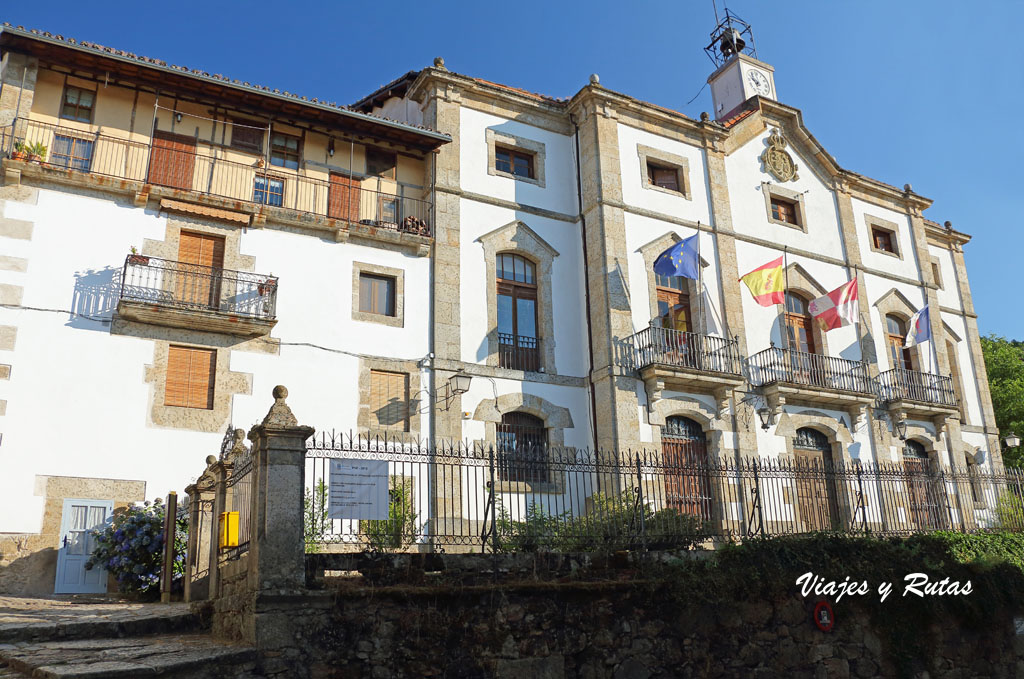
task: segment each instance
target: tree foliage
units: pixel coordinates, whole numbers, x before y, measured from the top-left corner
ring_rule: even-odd
[[[1013,434],[1024,439],[1024,343],[992,335],[980,338],[988,377],[996,423],[1003,437]],[[1005,465],[1024,467],[1024,446],[1004,451],[1003,456]]]

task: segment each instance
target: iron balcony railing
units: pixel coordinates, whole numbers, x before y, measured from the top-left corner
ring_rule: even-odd
[[[278,282],[276,277],[185,263],[130,253],[124,263],[121,285],[121,299],[183,309],[226,312],[234,315],[271,320],[276,317],[276,297]]]
[[[254,153],[250,164],[224,159],[227,147],[194,141],[190,145],[192,150],[184,150],[175,145],[154,147],[152,143],[87,132],[17,117],[11,125],[0,129],[0,148],[9,157],[35,161],[51,167],[134,181],[258,205],[279,208],[302,214],[311,214],[393,231],[432,236],[430,201],[405,194],[411,190],[399,184],[390,192],[384,179],[335,173],[330,180],[304,176],[301,172],[266,166],[264,158]],[[30,145],[40,143],[47,148],[45,156],[31,156],[18,150],[18,144]],[[242,153],[232,147],[232,154]]]
[[[748,362],[751,383],[755,386],[762,386],[773,383],[788,383],[813,387],[876,395],[878,391],[876,383],[870,376],[865,362],[815,354],[786,348],[771,347],[752,356]]]
[[[740,375],[742,370],[742,361],[737,340],[680,331],[661,327],[651,326],[634,334],[631,338],[635,351],[636,368],[640,369],[655,364],[661,364],[704,372],[713,372]]]
[[[499,367],[528,371],[539,371],[541,367],[540,352],[540,340],[534,337],[520,336],[507,333],[498,333],[499,347]]]
[[[881,390],[880,398],[884,402],[906,400],[954,407],[958,407],[958,403],[951,377],[898,368],[884,372],[879,375],[879,382]]]

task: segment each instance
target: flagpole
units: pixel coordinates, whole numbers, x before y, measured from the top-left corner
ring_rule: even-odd
[[[781,330],[783,335],[784,347],[789,350],[789,332],[787,315],[788,311],[788,246],[784,246],[784,261],[783,265],[784,275],[784,289],[783,310],[782,325]]]
[[[702,283],[703,269],[701,258],[701,238],[700,223],[698,219],[697,226],[697,256],[698,278],[699,312],[699,334],[706,334],[706,325],[704,315],[703,282]]]

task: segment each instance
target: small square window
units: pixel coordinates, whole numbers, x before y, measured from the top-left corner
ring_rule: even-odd
[[[231,147],[248,152],[259,153],[263,151],[264,137],[264,130],[245,122],[233,122],[231,128]]]
[[[666,166],[648,162],[647,169],[648,183],[672,191],[681,192],[678,169],[673,167]]]
[[[284,167],[288,169],[298,169],[299,165],[300,150],[300,141],[299,137],[276,132],[271,135],[270,164],[275,166]]]
[[[368,175],[394,179],[395,177],[397,162],[397,153],[371,148],[366,149],[366,170]]]
[[[893,233],[885,229],[876,226],[872,228],[872,240],[874,249],[894,254],[897,254],[894,241]]]
[[[63,102],[61,112],[61,118],[89,123],[92,122],[95,97],[95,92],[72,86],[67,86],[64,91]]]
[[[283,205],[284,185],[284,180],[271,177],[263,177],[257,176],[254,181],[254,202],[271,206],[279,207]]]
[[[93,148],[93,141],[63,135],[55,134],[52,153],[50,159],[50,164],[70,169],[88,172],[90,168],[91,159]]]
[[[393,317],[396,315],[395,304],[395,298],[396,280],[392,277],[361,273],[359,277],[359,311]]]
[[[796,226],[800,226],[796,203],[776,196],[771,196],[771,205],[772,219]]]
[[[517,176],[529,178],[535,178],[534,173],[534,155],[528,153],[503,147],[495,147],[495,168],[496,170]]]

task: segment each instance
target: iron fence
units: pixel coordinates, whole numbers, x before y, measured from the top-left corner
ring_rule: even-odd
[[[879,376],[881,399],[886,402],[896,400],[908,400],[957,407],[958,403],[951,377],[898,368],[883,372]]]
[[[867,363],[784,348],[771,347],[748,358],[749,379],[752,385],[761,386],[778,382],[875,395],[879,392],[876,381],[870,377]]]
[[[739,350],[738,340],[679,331],[673,329],[651,326],[638,332],[631,337],[635,352],[636,368],[641,369],[653,364],[662,364],[706,372],[714,372],[740,375],[742,371],[742,361]]]
[[[268,166],[266,158],[256,153],[242,153],[238,149],[202,142],[196,138],[157,133],[155,140],[140,141],[16,117],[12,124],[0,130],[0,148],[10,157],[38,162],[46,166],[140,182],[252,204],[278,208],[301,214],[313,214],[371,227],[431,237],[431,203],[416,194],[424,191],[374,177],[323,170],[324,179],[306,175],[303,171]],[[20,149],[39,143],[47,150],[35,157]],[[229,152],[238,157],[253,156],[248,163],[226,158]]]
[[[1019,470],[992,471],[884,463],[815,464],[802,460],[754,459],[696,462],[652,451],[608,453],[530,445],[525,452],[498,445],[462,444],[434,448],[415,441],[354,435],[323,434],[307,442],[306,473],[306,540],[313,551],[429,551],[457,549],[491,551],[588,551],[606,549],[689,547],[710,540],[734,540],[755,535],[772,536],[826,530],[863,531],[881,535],[900,535],[943,529],[967,531],[995,529],[1024,530],[1024,477]],[[342,459],[349,465],[373,463],[387,479],[388,512],[373,519],[331,515],[331,464]]]
[[[234,524],[222,529],[226,534],[220,554],[222,560],[235,559],[248,552],[251,536],[252,475],[253,461],[250,453],[235,460],[225,481],[226,493],[226,521]]]
[[[232,314],[256,318],[273,319],[276,315],[277,278],[265,275],[186,263],[135,254],[126,256],[121,279],[121,299],[178,308],[227,312]]]

